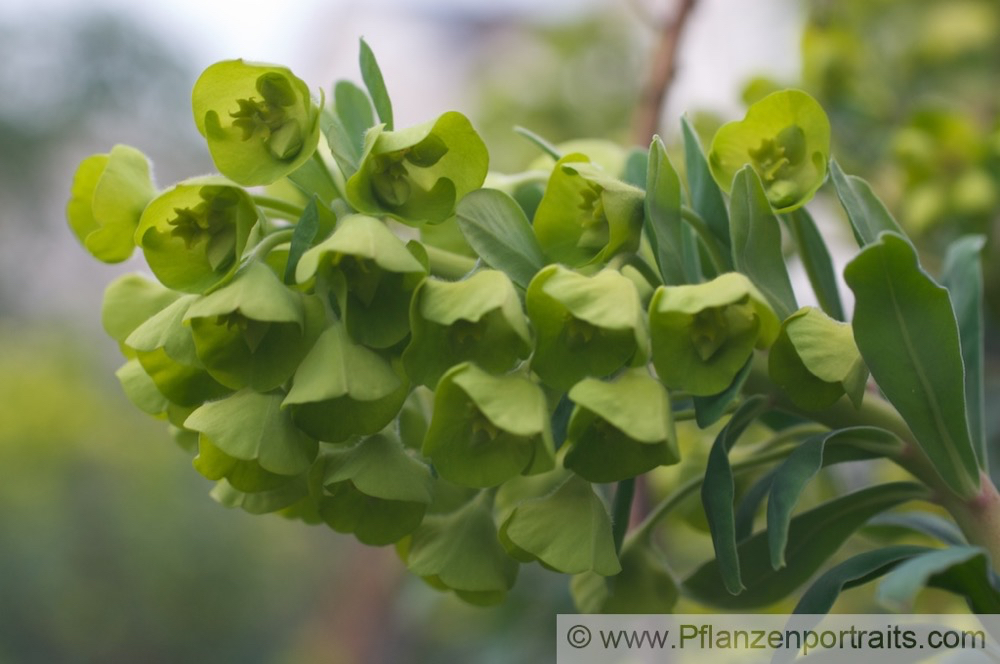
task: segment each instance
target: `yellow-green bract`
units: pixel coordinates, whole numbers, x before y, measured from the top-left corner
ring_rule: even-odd
[[[773,93],[751,106],[743,120],[728,123],[718,130],[712,142],[709,159],[712,174],[721,188],[729,193],[736,173],[745,165],[750,164],[760,177],[769,201],[777,212],[789,212],[807,203],[825,180],[830,152],[830,124],[821,106],[810,95],[798,90],[786,90]]]
[[[308,87],[287,68],[275,65],[229,60],[216,63],[205,70],[195,84],[192,96],[193,115],[199,132],[206,138],[212,158],[220,172],[241,185],[250,186],[270,184],[293,172],[314,154],[320,135],[320,109],[311,99]]]

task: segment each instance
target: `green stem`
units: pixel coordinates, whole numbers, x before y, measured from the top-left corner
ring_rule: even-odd
[[[430,270],[432,274],[449,279],[461,279],[475,268],[476,260],[470,257],[461,255],[430,245],[423,245],[427,253],[430,264]]]
[[[290,242],[294,233],[294,228],[290,229],[284,229],[276,231],[264,237],[253,249],[253,259],[260,259],[267,255],[273,249],[282,244]]]
[[[768,378],[766,355],[759,354],[754,357],[752,370],[744,386],[747,392],[767,395],[776,408],[804,416],[833,428],[856,426],[873,426],[892,432],[903,444],[886,457],[909,472],[932,490],[932,499],[948,511],[971,544],[978,545],[989,551],[995,570],[1000,571],[1000,493],[986,472],[981,472],[979,493],[967,499],[957,495],[949,488],[919,445],[906,423],[894,408],[876,394],[866,393],[862,406],[856,409],[847,399],[842,399],[827,409],[816,412],[807,412],[798,408]]]
[[[614,500],[612,518],[612,534],[616,552],[620,552],[624,538],[629,526],[635,489],[635,478],[629,478],[618,482]]]
[[[718,243],[707,223],[697,212],[686,206],[681,206],[681,217],[687,221],[697,234],[705,247],[716,271],[721,274],[727,271],[727,262],[722,253]]]
[[[272,197],[260,195],[253,195],[252,200],[258,206],[281,213],[289,219],[296,220],[301,219],[305,209],[286,201]]]

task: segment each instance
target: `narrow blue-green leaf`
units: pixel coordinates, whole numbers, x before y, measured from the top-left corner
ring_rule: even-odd
[[[953,491],[966,498],[975,494],[979,486],[979,470],[966,419],[964,368],[959,339],[959,331],[948,292],[933,281],[920,267],[915,250],[906,239],[893,233],[883,233],[876,242],[867,245],[845,269],[845,278],[856,299],[853,327],[858,348],[880,388],[902,417],[942,478]]]
[[[837,277],[830,253],[812,217],[806,209],[803,207],[783,216],[795,241],[798,251],[812,288],[822,309],[831,317],[839,321],[846,321],[837,283]]]
[[[718,275],[712,267],[711,261],[702,257],[702,246],[695,230],[689,224],[683,224],[681,230],[681,249],[684,279],[683,283],[694,284],[713,279]]]
[[[771,568],[766,532],[758,532],[738,545],[741,578],[746,588],[739,596],[727,592],[720,561],[715,558],[701,566],[683,584],[686,594],[703,603],[728,610],[745,610],[771,605],[789,595],[812,576],[860,526],[873,516],[909,500],[926,499],[929,491],[923,486],[915,483],[897,482],[871,487],[838,497],[793,518],[789,530],[787,556],[788,564],[779,570]]]
[[[632,507],[635,490],[635,478],[628,478],[618,482],[614,497],[612,517],[612,534],[616,552],[620,552],[629,524],[632,511]]]
[[[981,548],[969,546],[956,546],[944,549],[932,550],[910,559],[896,567],[879,585],[876,596],[880,602],[893,609],[903,611],[910,609],[918,593],[926,586],[939,588],[963,596],[974,613],[991,614],[1000,613],[1000,593],[990,580],[990,561],[987,552]]]
[[[766,498],[771,489],[776,469],[771,469],[760,477],[745,491],[738,504],[735,513],[735,528],[736,538],[739,543],[752,535],[757,511]]]
[[[364,153],[365,133],[376,123],[370,97],[363,89],[348,81],[338,81],[334,88],[334,104],[332,113],[326,112],[322,122],[327,141],[333,155],[347,176],[356,172],[362,160]]]
[[[644,207],[645,213],[644,220],[645,230],[653,250],[657,265],[665,285],[675,285],[689,283],[684,268],[684,237],[682,233],[680,179],[670,161],[661,139],[657,136],[653,140],[649,149]]]
[[[865,441],[880,444],[895,441],[893,435],[882,430],[869,427],[853,427],[838,430],[812,437],[801,444],[788,456],[776,470],[768,500],[767,513],[767,532],[772,568],[777,569],[785,566],[785,550],[792,513],[805,487],[824,465],[829,465],[825,453],[831,445],[846,442],[846,451],[830,461],[843,461],[867,459],[876,456],[864,448]],[[849,445],[853,440],[861,443],[856,447]]]
[[[883,514],[873,518],[867,526],[878,528],[900,529],[917,532],[950,545],[965,545],[966,541],[960,530],[953,522],[935,514],[921,511],[913,511],[915,512]]]
[[[646,176],[648,169],[648,153],[640,148],[636,147],[631,149],[626,156],[624,168],[621,177],[623,181],[640,189],[646,187]]]
[[[302,255],[309,247],[315,238],[319,225],[319,214],[317,201],[314,195],[309,201],[293,232],[288,255],[284,277],[284,283],[289,284],[294,284],[296,280],[295,275],[296,268]]]
[[[525,214],[512,197],[498,190],[481,189],[472,192],[463,198],[456,211],[459,226],[467,242],[479,255],[485,263],[506,273],[514,283],[526,289],[533,277],[546,263],[544,256]]]
[[[705,221],[727,258],[731,255],[731,246],[729,224],[729,218],[722,193],[711,173],[702,148],[696,134],[685,116],[681,120],[684,143],[686,173],[691,196],[691,206]]]
[[[736,376],[730,386],[718,394],[707,397],[694,396],[692,400],[694,404],[696,421],[700,429],[704,429],[710,426],[720,419],[734,399],[738,396],[743,385],[749,375],[752,363],[752,356]]]
[[[830,610],[842,591],[863,585],[887,573],[903,561],[931,550],[926,547],[907,545],[899,545],[865,552],[854,556],[831,568],[822,574],[802,595],[793,612],[795,614],[826,615]]]
[[[385,124],[386,131],[393,131],[393,114],[391,102],[384,81],[383,76],[371,49],[364,39],[360,39],[359,63],[363,81],[371,97],[380,121]]]
[[[732,242],[733,262],[736,269],[746,275],[763,294],[782,320],[798,309],[781,250],[781,231],[757,174],[750,166],[745,166],[735,176],[731,195],[730,228]]]
[[[966,402],[970,434],[981,467],[986,468],[988,464],[985,428],[984,365],[984,329],[982,296],[983,280],[981,252],[985,244],[985,237],[977,235],[959,238],[949,246],[945,256],[941,282],[949,291],[958,324],[965,372]]]
[[[550,142],[536,133],[522,126],[514,126],[514,132],[520,135],[528,140],[550,157],[557,161],[561,160],[563,156],[562,152]]]
[[[765,399],[759,395],[745,401],[718,435],[710,451],[701,492],[702,501],[712,538],[720,571],[726,590],[733,595],[740,593],[744,588],[740,572],[740,563],[736,539],[734,509],[735,488],[732,470],[728,456],[730,450],[751,422],[768,407]]]
[[[830,175],[838,196],[851,224],[856,240],[861,247],[876,241],[882,231],[891,231],[905,237],[904,233],[885,206],[874,193],[868,183],[862,179],[851,175],[845,175],[836,160],[830,159]]]

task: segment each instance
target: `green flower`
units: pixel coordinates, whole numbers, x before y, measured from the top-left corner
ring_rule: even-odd
[[[568,425],[567,438],[570,448],[564,460],[564,466],[591,482],[605,483],[631,478],[659,466],[676,463],[679,459],[669,397],[662,384],[647,373],[643,367],[627,371],[610,383],[588,377],[576,384],[569,392],[568,398],[576,404]]]
[[[772,380],[781,387],[796,406],[808,410],[821,410],[831,405],[846,393],[856,407],[860,407],[868,376],[868,370],[855,343],[851,324],[835,321],[820,310],[805,306],[783,322],[779,336],[769,352],[769,373]]]
[[[220,400],[207,403],[195,410],[184,423],[185,427],[199,433],[199,455],[194,462],[197,470],[210,479],[226,478],[233,487],[240,491],[249,492],[272,490],[307,471],[315,459],[318,451],[318,444],[294,426],[288,414],[281,406],[284,395],[279,392],[261,393],[246,389]]]
[[[216,166],[223,175],[244,186],[266,185],[274,182],[294,171],[314,154],[320,135],[320,108],[312,102],[308,86],[285,67],[233,60],[213,64],[204,71],[195,84],[192,97],[194,118],[199,131],[207,140],[209,149]]]
[[[325,323],[325,312],[318,298],[303,295],[286,287],[266,265],[255,261],[236,274],[229,284],[195,300],[183,319],[190,324],[197,356],[215,379],[234,390],[249,386],[263,392],[278,388],[291,377],[321,332]]]
[[[366,135],[362,162],[357,172],[348,179],[346,186],[347,201],[356,209],[365,214],[389,216],[412,225],[444,221],[453,214],[457,202],[466,194],[480,187],[484,182],[488,168],[488,153],[485,145],[467,118],[458,112],[447,112],[434,121],[400,131],[384,131],[381,126],[371,129]]]
[[[751,356],[754,348],[768,348],[778,336],[780,322],[766,300],[746,277],[738,273],[726,273],[707,283],[657,288],[650,303],[649,320],[654,366],[661,381],[668,387],[683,390],[697,396],[710,396],[725,390]]]
[[[299,366],[283,406],[291,408],[293,421],[306,433],[323,441],[335,443],[346,441],[352,436],[373,434],[382,430],[398,415],[410,389],[408,383],[387,360],[375,352],[351,341],[342,323],[336,322],[323,332]]]
[[[324,454],[323,493],[319,500],[319,514],[328,525],[339,532],[352,533],[363,543],[372,546],[381,546],[396,542],[412,532],[420,525],[431,499],[431,475],[428,466],[409,455],[398,441],[384,435],[376,435],[350,447],[332,450]]]
[[[247,192],[223,178],[209,177],[188,180],[168,189],[149,203],[142,215],[135,233],[135,241],[142,249],[150,268],[161,282],[169,288],[191,293],[201,293],[217,284],[234,272],[250,238],[251,230],[258,221],[258,213]]]
[[[635,251],[639,246],[643,217],[644,191],[609,176],[582,154],[569,154],[558,161],[551,174],[543,197],[534,215],[533,226],[541,249],[554,261],[573,266],[604,262],[619,252]]]
[[[635,285],[627,278],[614,270],[605,270],[591,277],[584,276],[558,265],[550,265],[535,275],[527,290],[525,307],[537,333],[537,344],[531,367],[545,383],[560,390],[566,390],[585,376],[607,376],[624,366],[636,355],[645,356],[648,342],[641,303]]]
[[[735,175],[743,166],[750,164],[760,177],[769,201],[776,212],[789,212],[807,203],[825,180],[830,152],[830,123],[820,104],[806,93],[796,90],[784,90],[770,95],[750,106],[744,120],[728,123],[719,129],[713,140],[709,156],[710,168],[715,179],[722,189],[729,193]]]
[[[318,245],[305,252],[297,265],[296,276],[298,283],[304,283],[315,277],[317,284],[325,284],[336,296],[349,333],[357,342],[376,348],[386,348],[404,339],[409,332],[409,308],[412,292],[427,271],[394,233],[380,220],[365,215],[351,215],[340,220],[333,234]]]
[[[531,335],[517,294],[510,279],[503,273],[495,270],[481,270],[463,281],[449,282],[426,278],[414,292],[410,313],[412,338],[402,357],[407,373],[415,382],[432,387],[449,368],[464,361],[472,361],[485,370],[496,373],[507,371],[532,352]]]
[[[115,145],[109,154],[99,154],[91,156],[81,162],[74,177],[66,214],[71,229],[86,249],[99,260],[109,263],[123,262],[131,255],[135,246],[134,233],[144,208],[157,193],[151,179],[148,160],[139,150],[125,145]]]
[[[538,385],[519,375],[494,376],[470,363],[463,363],[446,372],[436,388],[433,415],[424,439],[423,454],[431,460],[442,478],[461,486],[478,487],[496,486],[517,475],[544,472],[554,467],[554,452],[548,410],[544,394]]]
[[[499,604],[517,579],[518,563],[508,556],[498,540],[497,529],[489,502],[489,495],[485,492],[449,513],[428,515],[413,534],[399,543],[398,551],[410,571],[420,576],[434,588],[453,591],[460,598],[470,603],[483,606]]]

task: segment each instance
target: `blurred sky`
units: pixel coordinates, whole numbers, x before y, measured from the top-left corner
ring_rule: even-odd
[[[675,0],[285,0],[172,0],[168,2],[137,2],[133,0],[4,0],[0,5],[0,19],[53,14],[64,11],[109,9],[149,25],[189,56],[199,70],[218,60],[238,57],[285,64],[315,87],[327,87],[334,78],[356,78],[357,37],[367,37],[382,65],[402,123],[421,121],[445,107],[462,108],[462,91],[449,83],[458,79],[464,63],[453,34],[457,22],[557,21],[598,9],[617,8],[641,20],[669,15],[677,4]],[[671,92],[667,126],[687,108],[707,108],[729,114],[739,113],[738,92],[749,76],[763,72],[779,79],[796,77],[799,69],[798,47],[801,19],[794,0],[699,0],[684,39],[677,78]],[[653,30],[637,34],[638,39],[652,38]]]

